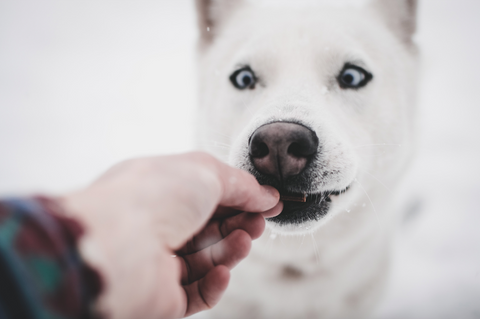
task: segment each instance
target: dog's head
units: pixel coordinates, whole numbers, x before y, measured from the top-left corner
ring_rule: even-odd
[[[408,159],[410,151],[415,92],[415,48],[411,38],[415,28],[415,0],[376,0],[363,6],[343,5],[330,5],[321,0],[307,3],[274,1],[254,3],[246,0],[197,0],[201,38],[199,45],[200,75],[199,79],[200,101],[198,140],[200,145],[236,166],[252,173],[260,183],[275,186],[281,193],[296,197],[306,194],[306,202],[284,201],[285,208],[279,216],[270,219],[270,226],[284,232],[295,232],[315,229],[350,204],[361,199],[380,183],[393,183]],[[372,177],[379,181],[371,183]]]

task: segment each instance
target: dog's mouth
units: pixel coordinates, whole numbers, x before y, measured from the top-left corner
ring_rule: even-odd
[[[331,196],[338,196],[347,191],[349,187],[342,190],[327,191],[313,194],[293,194],[280,191],[281,195],[281,199],[283,199],[284,207],[281,213],[274,217],[267,219],[270,221],[281,225],[288,224],[300,224],[311,221],[317,221],[323,218],[329,211],[331,203]]]

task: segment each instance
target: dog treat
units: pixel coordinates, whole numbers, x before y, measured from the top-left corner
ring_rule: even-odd
[[[281,194],[280,199],[281,201],[300,202],[306,202],[307,195],[305,194]]]

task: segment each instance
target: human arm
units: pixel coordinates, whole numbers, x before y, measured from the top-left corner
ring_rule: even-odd
[[[229,278],[229,270],[248,254],[252,240],[260,236],[265,226],[264,217],[277,215],[282,209],[277,190],[260,186],[253,177],[245,172],[230,167],[203,153],[191,153],[182,155],[131,160],[114,167],[91,186],[60,198],[27,198],[4,201],[0,206],[0,275],[2,279],[0,290],[0,318],[87,318],[94,315],[92,304],[96,300],[96,313],[110,318],[176,318],[186,316],[214,306],[226,288]],[[96,299],[100,293],[101,280],[104,286],[100,298]]]
[[[226,218],[244,211],[259,213],[269,216],[279,214],[282,208],[277,191],[271,187],[260,186],[250,174],[230,167],[203,153],[191,153],[180,155],[132,160],[114,167],[91,186],[79,192],[68,195],[61,200],[63,207],[86,227],[86,235],[81,242],[81,251],[84,258],[102,274],[105,280],[105,292],[100,298],[99,309],[115,318],[177,318],[210,308],[217,302],[228,284],[229,270],[248,254],[251,240],[259,236],[264,230],[264,220],[260,214],[242,214]],[[200,243],[196,247],[192,242]]]

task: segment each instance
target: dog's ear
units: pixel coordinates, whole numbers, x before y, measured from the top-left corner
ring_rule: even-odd
[[[408,44],[412,42],[412,37],[416,30],[416,24],[417,6],[418,0],[375,0],[371,3],[381,15],[391,30],[401,38],[401,40]]]
[[[245,0],[195,0],[196,4],[198,19],[198,23],[200,32],[201,42],[205,44],[210,43],[214,38],[216,32],[218,32],[220,25],[232,12],[237,7]]]

